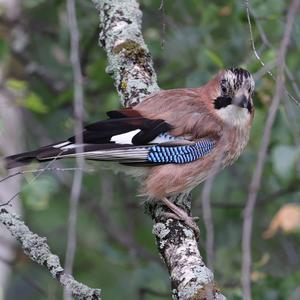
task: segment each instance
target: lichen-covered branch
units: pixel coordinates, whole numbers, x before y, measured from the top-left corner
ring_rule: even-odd
[[[153,227],[153,233],[156,234],[158,247],[170,274],[171,281],[172,295],[173,299],[182,299],[186,300],[199,299],[224,300],[226,299],[219,291],[214,282],[213,273],[206,267],[200,254],[194,234],[181,223],[172,219],[168,219],[166,223],[158,222]]]
[[[65,273],[63,268],[61,266],[58,256],[52,253],[51,252],[45,238],[39,236],[31,231],[18,216],[7,211],[3,207],[0,211],[0,221],[19,242],[21,243],[24,253],[34,261],[41,265],[45,266],[54,278],[58,280],[62,286],[69,290],[72,294],[72,295],[78,299],[93,300],[100,300],[100,289],[93,289],[77,281],[70,275]]]
[[[133,106],[143,100],[143,97],[159,90],[157,83],[152,60],[141,33],[142,14],[136,0],[92,0],[100,13],[100,45],[106,50],[108,58],[107,72],[113,76],[119,94],[123,105],[127,107]],[[155,223],[153,231],[156,237],[159,252],[163,258],[170,274],[173,299],[199,299],[220,300],[226,298],[216,289],[213,279],[213,274],[205,265],[199,252],[197,241],[193,231],[180,221],[164,218],[162,213],[166,208],[158,202],[153,203],[147,203],[147,209]],[[191,208],[191,197],[180,195],[172,200],[183,208],[189,213]]]
[[[106,71],[114,77],[117,90],[124,106],[132,106],[136,104],[145,96],[159,90],[156,79],[156,76],[150,54],[148,49],[144,42],[141,31],[142,14],[136,1],[126,1],[112,0],[108,1],[93,0],[94,3],[100,14],[100,24],[101,30],[99,38],[100,45],[106,50],[108,58],[108,66]]]

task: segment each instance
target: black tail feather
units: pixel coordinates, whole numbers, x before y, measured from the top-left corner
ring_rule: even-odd
[[[82,133],[83,147],[83,154],[86,159],[109,160],[114,160],[118,162],[130,162],[134,161],[139,163],[145,161],[146,153],[145,149],[151,141],[162,133],[168,132],[172,129],[171,125],[161,119],[152,119],[146,118],[137,111],[133,109],[123,109],[116,111],[112,111],[108,113],[110,119],[87,125]],[[68,157],[74,157],[79,146],[76,146],[76,140],[74,136],[65,141],[42,147],[36,150],[6,157],[5,160],[7,169],[9,169],[25,165],[35,160],[40,161],[46,161]],[[120,145],[113,137],[137,130],[133,138],[129,134],[130,140],[120,141]],[[106,149],[109,152],[105,153]]]
[[[52,147],[43,147],[39,149],[34,151],[26,152],[15,155],[5,157],[5,168],[10,169],[23,166],[29,164],[34,161],[40,161],[38,160],[46,161],[48,157],[52,157],[48,159],[52,159],[61,153],[60,149],[56,149]]]
[[[34,161],[44,162],[57,159],[68,158],[74,157],[76,153],[76,148],[62,149],[55,146],[60,144],[53,144],[51,145],[42,147],[34,151],[26,152],[15,155],[9,156],[5,158],[5,164],[7,169],[10,169],[26,165]],[[120,157],[117,155],[116,157],[112,156],[112,158],[106,155],[103,156],[104,152],[109,151],[108,152],[115,150],[122,150],[120,149],[128,150],[132,148],[132,145],[126,144],[120,144],[108,143],[106,144],[94,144],[84,145],[82,150],[85,154],[86,159],[97,160],[113,160],[118,161],[123,159],[122,156]],[[102,157],[95,157],[88,154],[97,151],[102,152]],[[124,161],[131,160],[125,154]],[[133,149],[138,149],[138,146],[134,146]],[[140,159],[137,160],[140,161]]]

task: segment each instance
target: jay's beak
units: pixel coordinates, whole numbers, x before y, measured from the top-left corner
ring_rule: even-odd
[[[240,107],[245,108],[247,108],[248,104],[248,98],[243,94],[241,95],[235,96],[233,99],[233,104]]]

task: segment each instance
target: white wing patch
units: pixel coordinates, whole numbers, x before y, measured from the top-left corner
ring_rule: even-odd
[[[141,131],[140,129],[138,129],[122,134],[116,135],[111,137],[110,141],[119,144],[132,144],[132,139],[135,135]]]

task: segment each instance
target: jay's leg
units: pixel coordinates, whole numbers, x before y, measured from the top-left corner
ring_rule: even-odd
[[[173,218],[184,221],[190,228],[192,228],[197,238],[199,237],[200,233],[200,231],[195,221],[196,218],[194,218],[188,215],[184,210],[177,206],[172,202],[166,198],[162,198],[163,203],[174,213],[166,213],[166,216],[172,217]]]

